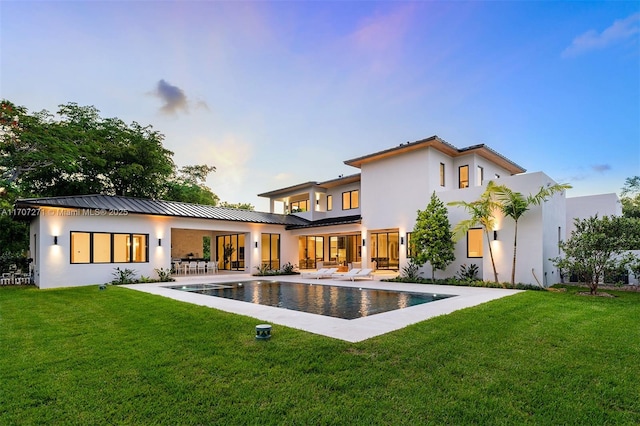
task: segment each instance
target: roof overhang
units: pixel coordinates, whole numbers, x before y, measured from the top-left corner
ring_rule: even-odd
[[[396,147],[380,151],[364,156],[344,161],[345,165],[361,168],[363,164],[369,163],[418,150],[433,148],[453,158],[471,154],[476,154],[494,163],[507,170],[512,174],[524,173],[527,170],[483,144],[460,149],[434,135],[428,138],[419,141],[402,143]]]

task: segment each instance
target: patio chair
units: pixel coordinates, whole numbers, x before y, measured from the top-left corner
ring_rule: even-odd
[[[352,269],[345,273],[334,273],[331,278],[336,279],[350,279],[361,271],[361,269],[359,268],[352,268]]]
[[[212,261],[209,261],[207,264],[207,273],[217,273],[218,271],[217,263]]]
[[[190,261],[188,265],[188,271],[186,271],[190,274],[195,273],[197,273],[197,262],[193,261]]]
[[[315,271],[303,272],[301,275],[302,278],[316,278],[320,275],[321,275],[325,273],[330,269],[328,268],[322,268]]]
[[[366,268],[361,270],[349,278],[353,281],[360,279],[368,279],[373,280],[373,269]]]
[[[197,264],[197,273],[202,273],[203,275],[206,271],[206,262],[204,261],[198,261]]]
[[[324,273],[318,274],[319,275],[315,277],[318,279],[323,278],[332,278],[332,277],[338,270],[338,268],[328,268]]]

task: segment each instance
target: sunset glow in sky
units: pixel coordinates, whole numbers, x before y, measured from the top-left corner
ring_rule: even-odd
[[[223,201],[252,203],[260,210],[268,209],[268,203],[256,194],[311,180],[321,181],[359,172],[342,161],[435,135],[460,148],[482,142],[532,172],[543,171],[557,181],[574,185],[568,196],[620,191],[626,178],[640,174],[640,7],[638,2],[402,2],[320,1],[316,2],[118,1],[4,1],[0,2],[0,96],[34,111],[55,111],[59,104],[70,102],[97,107],[103,116],[149,125],[166,136],[164,146],[173,151],[177,166],[206,163],[218,167],[207,182]]]

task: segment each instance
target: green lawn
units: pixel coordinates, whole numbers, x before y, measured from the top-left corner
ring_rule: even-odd
[[[101,291],[95,286],[71,289],[0,288],[0,424],[92,424],[255,424],[346,425],[399,424],[580,424],[640,424],[640,293],[617,293],[617,298],[576,296],[574,288],[565,293],[530,291],[441,317],[359,343],[350,343],[274,325],[271,341],[254,340],[256,320],[117,287]]]

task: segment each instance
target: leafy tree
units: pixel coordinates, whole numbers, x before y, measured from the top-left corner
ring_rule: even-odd
[[[623,214],[623,216],[631,218],[640,218],[640,176],[635,176],[626,179],[625,184],[621,192],[621,199]]]
[[[458,223],[453,229],[454,241],[458,241],[466,234],[469,229],[479,225],[483,228],[488,243],[490,258],[494,275],[494,281],[499,282],[492,249],[490,242],[490,231],[492,231],[495,225],[495,220],[494,211],[500,208],[500,204],[494,200],[493,194],[497,185],[493,181],[489,181],[485,190],[477,200],[471,202],[459,201],[450,202],[449,205],[462,207],[470,213],[471,217]]]
[[[411,240],[415,251],[413,259],[416,264],[421,265],[429,261],[432,268],[432,281],[435,281],[435,270],[444,270],[451,262],[455,260],[454,251],[454,244],[446,207],[434,192],[432,195],[429,203],[424,211],[418,210],[416,222],[414,226]]]
[[[199,165],[194,166],[188,166],[182,167],[176,175],[166,183],[166,191],[163,198],[167,200],[209,205],[218,205],[219,201],[219,197],[210,190],[204,183],[209,173],[215,171],[215,166]]]
[[[505,216],[514,220],[515,224],[515,228],[513,248],[513,254],[511,278],[511,284],[515,285],[516,258],[517,254],[518,221],[532,206],[541,204],[554,194],[565,190],[572,187],[567,184],[557,184],[547,187],[543,187],[534,195],[530,194],[526,196],[519,192],[514,191],[503,185],[497,186],[493,189],[497,197],[501,210]]]
[[[586,219],[574,219],[575,227],[567,241],[559,243],[564,254],[550,260],[564,273],[576,273],[581,281],[589,285],[591,294],[597,294],[598,284],[604,276],[605,271],[625,268],[638,262],[638,258],[626,250],[640,246],[640,220],[625,217],[607,216],[600,218],[594,216]]]

